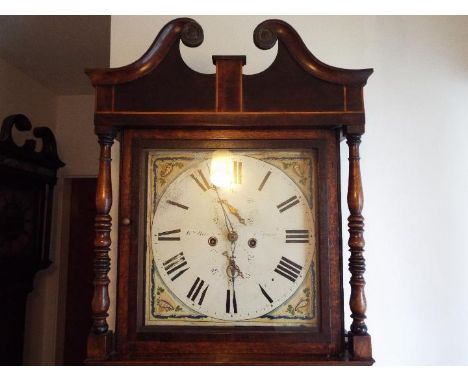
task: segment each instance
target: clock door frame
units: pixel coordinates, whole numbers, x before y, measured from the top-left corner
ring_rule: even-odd
[[[216,74],[201,74],[190,69],[181,58],[179,47],[181,41],[189,47],[199,46],[203,40],[203,30],[193,19],[181,18],[169,22],[162,30],[146,53],[132,64],[116,69],[91,69],[86,71],[96,89],[95,129],[101,149],[96,202],[93,316],[93,324],[88,339],[88,364],[335,364],[368,365],[373,363],[370,336],[367,332],[363,246],[362,188],[359,164],[359,146],[365,123],[363,88],[373,69],[352,70],[337,68],[324,64],[312,55],[293,28],[282,20],[268,20],[258,25],[254,32],[254,43],[261,49],[269,49],[278,44],[278,53],[272,65],[265,71],[254,75],[242,75],[242,68],[246,62],[245,56],[213,56]],[[322,209],[327,216],[320,219],[321,266],[321,288],[322,300],[330,303],[320,311],[325,318],[318,333],[300,328],[276,331],[269,328],[180,328],[148,329],[141,325],[144,302],[141,291],[143,273],[142,256],[144,226],[140,211],[144,210],[141,182],[141,152],[149,141],[161,146],[173,144],[194,148],[203,144],[219,147],[233,142],[257,148],[286,143],[302,145],[312,142],[322,142],[316,147],[327,160],[320,160],[321,170],[320,179],[326,186],[321,195],[326,195],[327,203]],[[112,143],[117,136],[121,142],[120,183],[118,276],[116,333],[108,329],[107,318],[110,302],[108,291],[110,262],[108,254],[110,249],[112,190],[110,167]],[[351,292],[350,305],[353,320],[349,333],[344,330],[344,314],[340,188],[340,143],[344,138],[349,146],[348,206],[349,210]],[[249,334],[249,341],[239,341],[241,332]]]
[[[296,356],[308,357],[312,360],[330,356],[338,357],[345,351],[343,340],[343,310],[341,270],[342,266],[340,238],[340,202],[339,193],[329,193],[330,188],[339,190],[339,154],[337,148],[339,141],[336,131],[284,129],[277,132],[275,139],[267,139],[262,131],[251,129],[246,137],[245,131],[232,129],[206,141],[203,131],[196,133],[186,129],[174,130],[128,130],[124,133],[123,146],[129,148],[123,152],[122,162],[131,164],[123,169],[120,196],[120,211],[125,216],[131,216],[132,225],[121,227],[119,253],[119,310],[117,316],[117,353],[124,358],[130,353],[141,359],[149,352],[164,358],[165,362],[170,363],[203,361],[216,363],[221,359],[229,358],[231,363],[242,363],[250,359],[256,359],[258,363],[277,361],[294,363],[294,358],[288,357],[289,348],[294,344]],[[256,326],[240,327],[144,326],[146,231],[146,166],[145,159],[147,150],[158,149],[311,149],[317,152],[318,180],[318,255],[317,274],[319,279],[318,292],[318,311],[320,316],[318,328],[298,327],[287,327],[283,328]]]

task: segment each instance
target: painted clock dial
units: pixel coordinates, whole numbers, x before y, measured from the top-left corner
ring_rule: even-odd
[[[186,306],[196,312],[214,319],[229,321],[240,321],[257,318],[275,309],[291,297],[300,287],[310,268],[316,243],[314,218],[307,198],[295,182],[283,171],[270,163],[250,156],[236,153],[231,156],[229,163],[232,168],[230,185],[223,187],[214,185],[211,159],[201,160],[185,169],[168,185],[155,207],[149,239],[153,255],[154,264],[166,287]]]

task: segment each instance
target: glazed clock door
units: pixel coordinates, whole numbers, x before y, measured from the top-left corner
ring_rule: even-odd
[[[238,139],[240,133],[232,132],[228,139],[206,139],[203,133],[190,133],[194,139],[181,139],[188,130],[164,131],[165,139],[158,139],[158,132],[134,129],[125,132],[122,141],[126,148],[123,153],[123,176],[131,181],[123,181],[121,189],[121,209],[119,275],[119,294],[127,298],[117,307],[117,352],[144,358],[149,350],[163,359],[178,360],[178,354],[188,357],[214,357],[235,352],[256,352],[266,359],[277,358],[293,346],[308,357],[319,357],[325,353],[340,354],[343,350],[342,313],[337,303],[340,297],[338,223],[338,207],[336,194],[327,192],[339,177],[336,146],[340,136],[324,131],[305,133],[307,139],[290,140],[286,130],[280,132],[285,139],[258,140],[261,130],[251,132],[248,139]]]

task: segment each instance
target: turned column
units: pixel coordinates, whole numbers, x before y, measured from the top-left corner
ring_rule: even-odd
[[[350,306],[352,322],[349,335],[349,346],[351,355],[356,358],[372,358],[370,337],[367,333],[367,327],[365,322],[367,305],[364,287],[365,283],[364,275],[365,271],[365,260],[363,255],[365,242],[363,237],[364,227],[364,219],[361,213],[363,208],[363,195],[360,166],[359,146],[361,142],[361,135],[363,132],[363,127],[348,127],[346,132],[347,142],[349,149],[349,175],[347,200],[350,213],[348,220],[349,234],[349,249],[351,254],[349,260],[349,270],[351,274],[350,283],[351,287]]]
[[[110,270],[110,260],[109,253],[111,242],[110,234],[111,230],[111,218],[109,214],[112,204],[111,163],[111,149],[115,136],[115,131],[103,133],[98,133],[98,140],[100,147],[99,169],[95,201],[96,205],[94,252],[94,262],[93,266],[94,274],[94,278],[93,282],[94,288],[92,303],[92,325],[91,332],[88,338],[88,359],[102,359],[107,357],[112,346],[111,342],[112,334],[108,329],[107,317],[110,304],[108,289],[109,281],[108,274]]]

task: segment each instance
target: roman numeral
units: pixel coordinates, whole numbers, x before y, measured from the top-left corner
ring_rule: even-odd
[[[205,284],[204,280],[201,280],[198,276],[187,294],[187,298],[191,299],[194,302]],[[200,297],[198,301],[198,305],[202,305],[204,299],[209,286],[210,285],[206,285],[206,286],[201,293]]]
[[[228,288],[226,295],[226,313],[230,313],[231,311],[231,305],[232,307],[233,313],[237,314],[237,303],[235,293],[235,291],[232,291],[232,300],[231,297],[231,292]]]
[[[202,171],[203,170],[198,170],[199,178],[200,176],[201,180],[196,176],[198,175],[192,174],[190,175],[191,177],[203,191],[207,191],[207,190],[212,188],[212,186],[207,180]]]
[[[278,209],[280,213],[281,213],[294,206],[300,202],[296,195],[292,197],[283,202],[278,205],[277,206]]]
[[[165,201],[169,204],[176,206],[183,209],[187,210],[190,208],[182,204],[169,200]]]
[[[236,184],[241,184],[242,182],[242,162],[238,161],[233,161],[233,183]]]
[[[260,289],[265,298],[271,303],[273,302],[272,298],[268,295],[268,293],[264,290],[260,284],[259,285]]]
[[[264,186],[271,174],[271,171],[268,171],[261,183],[259,187],[258,186],[258,191],[262,191],[262,190]]]
[[[166,271],[168,275],[172,275],[171,280],[172,282],[176,279],[189,269],[190,268],[185,266],[187,266],[187,262],[184,256],[183,257],[183,252],[178,253],[178,254],[163,262],[163,266]]]
[[[300,273],[302,269],[302,267],[291,260],[285,257],[282,257],[279,263],[275,269],[274,271],[289,280],[293,282],[295,282]]]
[[[286,230],[286,243],[309,243],[309,231],[307,230]]]
[[[161,241],[180,241],[180,236],[170,236],[177,233],[180,233],[181,231],[180,229],[176,229],[176,230],[161,232],[162,233],[158,233],[158,240]]]

